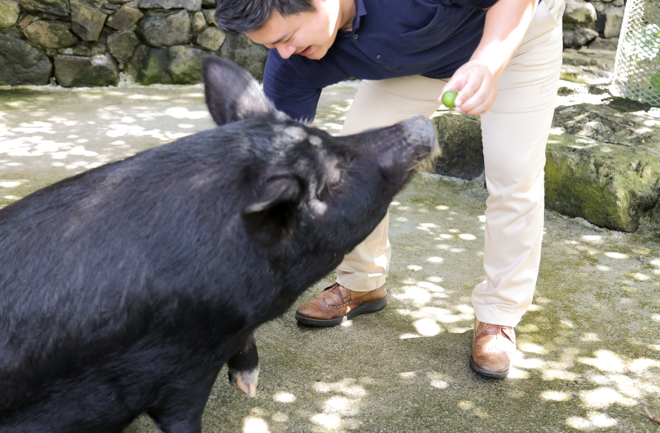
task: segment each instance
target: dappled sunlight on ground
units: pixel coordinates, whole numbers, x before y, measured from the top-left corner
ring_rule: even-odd
[[[533,305],[517,328],[518,348],[509,377],[501,381],[485,379],[471,372],[468,365],[473,316],[470,292],[484,277],[482,270],[485,192],[478,184],[422,175],[392,203],[390,216],[393,256],[388,283],[388,307],[379,313],[355,318],[335,328],[321,329],[296,325],[293,310],[334,280],[332,275],[308,291],[287,314],[257,331],[263,369],[257,399],[251,401],[226,384],[222,371],[204,420],[210,432],[435,432],[439,431],[588,432],[596,431],[653,432],[659,427],[641,411],[645,407],[660,414],[660,278],[660,241],[652,235],[629,235],[595,228],[586,223],[548,212],[539,284]]]
[[[335,280],[332,274],[305,293],[286,314],[256,331],[261,363],[258,393],[254,400],[228,384],[224,368],[213,389],[204,416],[204,432],[238,433],[316,432],[589,432],[593,431],[654,432],[660,428],[642,412],[643,406],[660,415],[660,238],[656,235],[632,235],[599,229],[584,222],[547,213],[540,277],[534,302],[516,330],[519,349],[507,380],[488,380],[473,373],[468,366],[474,314],[471,301],[471,289],[485,278],[482,267],[486,193],[483,185],[421,174],[390,206],[390,238],[393,248],[388,287],[388,306],[380,312],[357,317],[331,329],[298,326],[293,315],[295,308]],[[151,88],[0,90],[0,207],[58,179],[213,126],[205,108],[202,86],[166,87]],[[316,124],[332,133],[338,133],[356,82],[324,92]],[[158,432],[150,419],[141,416],[124,433]]]
[[[657,278],[638,278],[636,274],[652,276],[659,267],[660,245],[652,238],[605,231],[548,212],[541,277],[533,306],[517,328],[518,348],[509,377],[502,381],[483,379],[470,371],[468,361],[473,315],[470,299],[471,288],[483,279],[482,265],[484,193],[479,186],[422,176],[391,205],[393,260],[388,286],[389,306],[380,313],[356,318],[337,328],[319,329],[295,325],[292,312],[260,329],[257,336],[266,365],[257,399],[260,416],[246,414],[240,431],[359,432],[444,431],[547,431],[551,432],[592,431],[650,432],[658,428],[641,410],[647,406],[660,413],[660,320]],[[237,409],[239,397],[221,379],[215,390]],[[310,298],[331,281],[332,276],[309,291],[298,304]],[[228,417],[236,415],[217,406]],[[233,431],[228,427],[216,431]]]
[[[65,177],[132,155],[147,148],[164,144],[185,136],[214,126],[206,109],[202,86],[188,86],[186,91],[174,94],[165,86],[155,87],[100,89],[18,88],[0,90],[0,190],[0,206],[8,204],[26,191],[34,190]]]
[[[334,135],[339,135],[349,107],[352,102],[352,96],[359,83],[358,81],[341,83],[324,89],[321,98],[320,107],[312,125]],[[347,93],[351,96],[347,98]]]

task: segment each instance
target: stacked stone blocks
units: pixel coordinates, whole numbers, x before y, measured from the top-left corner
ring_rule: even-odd
[[[257,77],[261,77],[267,52],[264,48],[253,44],[243,36],[225,34],[214,25],[215,0],[0,0],[0,85],[43,85],[53,82],[66,87],[118,85],[122,71],[129,80],[141,84],[188,84],[201,82],[201,57],[214,54],[236,61]]]

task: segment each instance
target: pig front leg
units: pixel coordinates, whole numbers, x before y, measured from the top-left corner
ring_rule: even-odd
[[[161,389],[161,398],[150,408],[146,411],[163,433],[202,433],[202,415],[221,366],[203,377],[194,378],[194,376],[183,377],[179,380],[171,384],[165,389]]]
[[[228,371],[228,377],[230,384],[238,386],[243,391],[251,397],[256,397],[256,390],[258,383],[258,375],[259,371],[258,358],[256,343],[253,333],[250,333],[245,340],[238,351],[227,361]]]

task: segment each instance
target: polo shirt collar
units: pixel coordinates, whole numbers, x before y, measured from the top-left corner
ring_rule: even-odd
[[[359,28],[360,24],[360,20],[362,16],[366,15],[366,9],[364,4],[364,0],[355,0],[356,11],[356,15],[353,21],[352,26],[352,31],[354,32]]]

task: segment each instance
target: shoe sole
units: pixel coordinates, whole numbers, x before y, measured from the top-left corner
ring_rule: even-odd
[[[484,370],[479,367],[474,361],[470,354],[470,366],[474,372],[482,376],[489,378],[499,379],[503,379],[507,377],[510,369],[508,369],[500,373],[495,373]]]
[[[343,316],[333,319],[316,319],[300,315],[296,311],[295,318],[302,324],[313,326],[326,327],[335,326],[345,322],[351,318],[360,315],[376,312],[384,308],[387,304],[387,295],[384,298],[377,300],[361,304]]]

